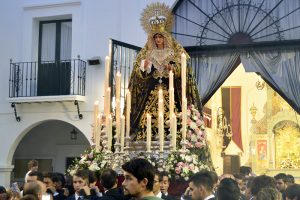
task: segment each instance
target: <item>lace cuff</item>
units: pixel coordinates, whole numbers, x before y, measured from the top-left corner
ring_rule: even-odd
[[[139,67],[142,72],[145,72],[145,67],[144,66],[145,60],[142,60],[141,63],[140,67]],[[147,67],[147,73],[150,73],[151,71],[152,62],[149,62],[148,66]]]

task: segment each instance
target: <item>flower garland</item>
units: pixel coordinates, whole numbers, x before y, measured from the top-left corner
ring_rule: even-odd
[[[96,152],[95,148],[88,148],[82,155],[81,153],[80,159],[75,159],[72,163],[68,168],[66,173],[72,176],[79,170],[84,169],[88,169],[94,172],[98,176],[100,176],[103,169],[107,167],[108,165],[107,161],[104,160],[104,157],[102,153],[100,152]]]
[[[212,163],[209,151],[207,144],[205,127],[204,122],[201,118],[200,112],[196,109],[194,105],[189,105],[187,112],[187,130],[186,139],[187,144],[186,146],[187,150],[184,154],[179,151],[170,153],[166,161],[165,170],[169,171],[171,178],[188,180],[192,175],[202,170],[214,170]],[[177,135],[182,135],[179,131]]]

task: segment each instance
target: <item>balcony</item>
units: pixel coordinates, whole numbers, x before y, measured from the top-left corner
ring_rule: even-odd
[[[61,101],[84,101],[85,99],[86,64],[86,62],[78,58],[77,59],[53,61],[31,62],[12,62],[11,60],[10,67],[9,90],[9,102],[20,103],[24,102]]]

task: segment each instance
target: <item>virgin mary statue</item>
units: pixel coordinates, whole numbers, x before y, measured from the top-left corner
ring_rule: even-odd
[[[130,79],[128,88],[131,93],[131,114],[130,118],[131,128],[131,138],[135,141],[143,141],[146,137],[146,130],[147,114],[152,115],[152,134],[153,140],[157,140],[158,130],[158,93],[159,89],[162,89],[163,93],[165,129],[167,135],[169,126],[168,124],[169,118],[169,71],[172,70],[174,74],[174,85],[175,113],[181,113],[181,95],[181,54],[184,53],[189,60],[189,57],[187,53],[179,43],[174,39],[170,33],[172,26],[173,17],[170,8],[164,4],[158,3],[152,3],[145,8],[142,14],[141,21],[143,28],[148,35],[147,41],[145,45],[138,54],[134,64],[133,70]],[[201,112],[202,108],[200,99],[191,68],[187,67],[187,77],[186,94],[188,105],[192,104]]]

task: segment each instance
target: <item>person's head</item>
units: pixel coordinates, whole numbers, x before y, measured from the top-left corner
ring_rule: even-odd
[[[33,182],[25,183],[23,193],[23,195],[25,195],[29,194],[35,196],[37,199],[42,200],[42,195],[46,193],[46,187],[44,183],[40,181],[35,181]]]
[[[288,182],[286,182],[288,186],[291,185],[295,184],[295,181],[294,176],[293,176],[289,174],[286,175],[286,181]]]
[[[0,187],[0,194],[6,193],[6,191],[5,187],[1,186]]]
[[[282,173],[280,173],[274,176],[276,182],[276,186],[279,191],[281,192],[285,191],[285,190],[287,187],[287,178],[286,174]]]
[[[29,173],[27,178],[27,182],[38,181],[36,180],[43,181],[43,174],[41,172],[35,171],[33,171]]]
[[[234,200],[239,200],[241,195],[240,190],[238,186],[238,183],[234,180],[230,178],[225,178],[221,180],[219,186],[218,186],[216,195],[218,200],[229,200],[227,199]]]
[[[87,170],[78,170],[73,176],[73,186],[76,193],[79,193],[80,189],[85,186],[88,186],[89,184],[89,174]]]
[[[164,36],[162,34],[158,33],[156,33],[153,37],[154,40],[157,48],[159,49],[163,49],[164,47]]]
[[[160,188],[161,192],[165,194],[168,192],[168,189],[170,185],[169,177],[167,172],[165,171],[163,172],[161,172],[162,182],[161,180]]]
[[[252,199],[251,198],[252,196],[251,191],[251,187],[254,177],[250,177],[246,178],[246,182],[245,195],[244,193],[246,200]]]
[[[212,194],[214,184],[213,181],[212,177],[209,171],[202,171],[193,175],[190,180],[190,184],[189,184],[192,197],[193,200],[196,200],[203,199],[208,196]]]
[[[96,185],[97,181],[98,180],[96,175],[93,171],[89,170],[88,169],[89,177],[89,187],[91,187],[91,188]]]
[[[56,187],[57,189],[61,189],[65,187],[65,181],[66,183],[64,174],[56,172],[57,173],[55,173],[58,179],[58,183],[57,181]]]
[[[240,166],[240,173],[245,175],[245,177],[247,177],[251,176],[252,171],[251,167],[247,166]]]
[[[20,199],[21,200],[38,200],[38,199],[35,195],[29,194],[25,194],[27,195],[23,195]]]
[[[144,195],[145,193],[150,192],[153,190],[154,177],[155,170],[151,163],[150,163],[146,160],[141,158],[137,158],[130,161],[122,165],[122,169],[124,170],[124,180],[122,184],[124,188],[124,194],[127,195],[135,197],[140,197]]]
[[[282,200],[282,195],[277,189],[273,188],[266,187],[266,188],[261,189],[256,196],[256,200]]]
[[[219,180],[219,178],[216,172],[212,171],[210,171],[211,176],[213,181],[214,187],[213,185],[213,190],[214,192],[218,184]]]
[[[28,163],[28,170],[33,171],[38,171],[38,161],[36,160],[30,160]]]
[[[235,181],[237,182],[241,192],[245,191],[246,187],[245,186],[245,176],[243,174],[239,173],[237,174],[233,174]]]
[[[44,176],[43,181],[45,184],[47,188],[53,187],[56,188],[56,186],[59,180],[58,176],[55,173],[51,172],[47,172],[49,173],[45,173]]]
[[[117,173],[113,170],[109,168],[106,169],[105,168],[101,174],[100,179],[100,181],[102,186],[107,190],[117,187]]]
[[[300,185],[298,184],[293,184],[287,187],[285,192],[286,196],[286,200],[300,200]]]
[[[255,177],[252,182],[250,188],[252,196],[256,196],[260,190],[266,187],[276,188],[275,178],[265,175],[261,175],[256,177]]]
[[[157,171],[156,170],[154,176],[153,191],[154,195],[157,195],[160,191],[160,187],[162,180],[162,178],[159,172]]]

